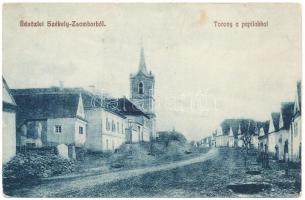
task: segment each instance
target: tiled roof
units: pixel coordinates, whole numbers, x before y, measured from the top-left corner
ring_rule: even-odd
[[[119,112],[124,115],[130,115],[137,116],[141,115],[147,117],[145,118],[149,118],[150,117],[143,112],[143,111],[136,107],[136,105],[134,104],[128,99],[124,97],[125,98],[114,99],[110,99],[107,101],[113,101],[116,105]]]

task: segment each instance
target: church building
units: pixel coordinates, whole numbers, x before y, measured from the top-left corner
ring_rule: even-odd
[[[146,66],[144,54],[144,50],[145,49],[141,48],[140,59],[138,71],[134,74],[130,74],[130,82],[131,100],[137,107],[138,108],[142,110],[149,118],[150,119],[146,120],[144,125],[149,131],[150,138],[153,139],[156,137],[156,128],[155,130],[156,125],[155,104],[154,92],[155,80],[154,76],[151,71],[148,71]]]

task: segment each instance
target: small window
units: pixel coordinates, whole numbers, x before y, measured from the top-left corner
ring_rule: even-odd
[[[83,127],[81,126],[79,126],[79,134],[83,134],[84,132]]]
[[[112,132],[115,132],[116,130],[116,126],[114,120],[112,120]]]
[[[128,126],[129,128],[132,127],[132,120],[130,119],[128,119]]]
[[[60,125],[55,125],[55,133],[62,133],[62,126]]]
[[[139,94],[143,94],[143,83],[141,81],[138,85],[138,92]]]
[[[117,131],[119,134],[119,128],[120,130],[119,123],[119,122],[117,122]]]
[[[106,130],[108,130],[109,132],[110,128],[110,124],[108,118],[106,118]]]

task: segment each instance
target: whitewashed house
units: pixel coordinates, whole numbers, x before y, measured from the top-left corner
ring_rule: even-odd
[[[98,151],[105,152],[112,152],[119,148],[123,144],[125,143],[126,139],[126,116],[121,113],[118,108],[117,101],[115,100],[107,100],[99,99],[100,101],[95,103],[95,106],[88,105],[85,110],[86,114],[86,117],[88,121],[88,135],[86,143],[86,148],[91,151],[98,152]],[[98,98],[94,97],[95,102]]]
[[[268,136],[267,139],[268,150],[270,154],[274,156],[275,159],[280,160],[284,160],[288,161],[289,155],[289,151],[291,151],[291,148],[289,148],[289,144],[291,143],[290,130],[292,120],[293,116],[294,103],[292,102],[283,102],[281,105],[281,112],[277,113],[272,113],[271,116]]]
[[[258,138],[259,142],[259,151],[262,152],[265,150],[265,145],[267,145],[268,141],[268,133],[269,125],[269,121],[266,121],[264,126],[259,129],[259,134]]]
[[[244,143],[242,139],[242,134],[240,125],[239,125],[237,133],[237,139],[236,137],[237,141],[236,140],[237,147],[243,147]]]
[[[234,147],[234,135],[232,127],[229,128],[228,141],[228,146],[230,147]]]
[[[291,125],[293,116],[294,104],[293,102],[283,102],[281,105],[281,112],[279,124],[279,130],[277,134],[277,144],[279,149],[276,150],[279,152],[276,152],[277,158],[277,159],[282,160],[288,161],[289,155],[290,150],[291,152],[291,148],[289,148],[289,144],[291,143],[290,130]]]
[[[215,130],[212,134],[211,139],[211,147],[216,147],[216,141],[217,133]]]
[[[256,122],[255,129],[254,133],[251,140],[251,146],[254,148],[258,149],[259,147],[259,138],[258,140],[259,135],[259,131],[258,122]]]
[[[272,114],[271,112],[271,117],[269,121],[270,121],[269,126],[269,131],[267,139],[268,152],[273,156],[277,158],[279,158],[278,139],[278,132],[280,128],[279,125],[281,117],[281,113],[279,112],[273,112]]]
[[[301,122],[302,124],[301,115],[301,83],[300,80],[297,84],[295,99],[294,104],[293,116],[290,131],[290,150],[291,148],[290,155],[290,160],[294,162],[300,162],[301,160],[301,149],[302,133]]]
[[[217,135],[216,136],[216,147],[223,147],[227,146],[225,147],[229,146],[229,136],[225,134],[224,134],[222,126],[219,126],[216,131]]]
[[[81,94],[66,93],[62,88],[35,88],[33,89],[20,89],[12,90],[12,93],[18,105],[17,120],[17,146],[21,147],[26,146],[36,148],[47,146],[56,146],[62,144],[69,146],[69,154],[71,158],[75,158],[75,147],[79,148],[83,148],[87,137],[87,122],[85,119],[85,115],[82,97]]]
[[[3,164],[7,163],[10,160],[16,155],[16,114],[17,106],[15,101],[6,82],[3,77],[2,82],[2,93],[3,105],[2,110],[3,108],[2,121],[2,160]]]

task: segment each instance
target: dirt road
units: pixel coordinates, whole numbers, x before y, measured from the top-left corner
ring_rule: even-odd
[[[62,193],[73,193],[73,191],[78,191],[86,189],[92,187],[121,180],[127,179],[132,177],[139,176],[149,173],[169,170],[197,163],[203,162],[210,159],[217,157],[218,153],[218,149],[212,149],[207,153],[197,157],[186,160],[178,161],[167,164],[160,165],[156,166],[139,168],[130,170],[123,170],[121,171],[102,174],[97,174],[84,177],[78,177],[70,179],[61,179],[48,181],[39,185],[26,187],[26,188],[19,189],[13,192],[15,197],[50,197],[57,196]]]

